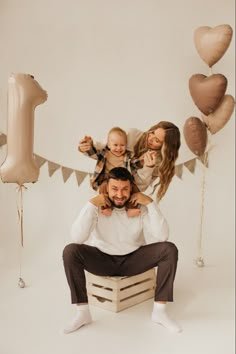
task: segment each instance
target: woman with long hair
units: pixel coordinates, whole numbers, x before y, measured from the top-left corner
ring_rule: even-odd
[[[180,139],[180,132],[177,126],[170,122],[166,121],[162,121],[153,126],[146,132],[139,132],[135,129],[131,129],[128,133],[128,143],[129,149],[133,150],[135,157],[140,158],[143,156],[144,160],[149,159],[149,163],[144,164],[143,168],[137,171],[135,178],[135,181],[141,191],[145,191],[155,179],[159,179],[153,188],[154,192],[158,186],[157,199],[161,200],[165,194],[174,175],[175,171],[175,163],[178,156],[179,149],[181,144]]]

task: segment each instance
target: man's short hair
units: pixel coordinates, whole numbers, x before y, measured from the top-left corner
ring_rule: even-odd
[[[131,184],[134,182],[134,179],[131,173],[126,168],[122,167],[115,167],[108,172],[107,177],[107,181],[109,181],[109,179],[112,179],[125,181],[129,180]]]

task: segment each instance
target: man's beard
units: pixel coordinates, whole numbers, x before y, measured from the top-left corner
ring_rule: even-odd
[[[108,197],[109,200],[111,204],[111,206],[119,209],[124,208],[128,203],[130,199],[129,197],[126,201],[125,201],[123,205],[119,205],[115,204],[115,202]]]

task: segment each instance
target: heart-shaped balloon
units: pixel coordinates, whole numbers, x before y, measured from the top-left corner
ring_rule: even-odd
[[[224,95],[227,87],[227,80],[225,76],[221,74],[214,74],[208,77],[204,75],[200,74],[194,74],[189,80],[189,90],[194,102],[201,112],[208,116],[211,113],[216,109]]]
[[[209,131],[213,134],[217,133],[219,130],[223,128],[230,118],[234,110],[235,100],[234,102],[234,97],[230,95],[225,95],[217,109],[212,113],[207,116],[203,114],[202,115],[203,120],[205,123]]]
[[[196,117],[191,117],[186,120],[186,121],[184,125],[183,131],[186,142],[186,143],[189,148],[195,155],[200,156],[204,154],[207,144],[207,129],[205,125],[202,121],[202,120]]]
[[[213,28],[207,26],[203,26],[196,29],[194,33],[194,42],[198,53],[204,62],[211,68],[224,54],[229,46],[232,38],[233,32],[232,28],[229,25],[225,24],[224,25],[220,25]]]

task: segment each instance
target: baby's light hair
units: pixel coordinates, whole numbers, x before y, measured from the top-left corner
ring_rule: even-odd
[[[109,130],[107,138],[108,140],[109,138],[112,133],[116,133],[124,137],[125,138],[125,142],[127,145],[127,135],[125,131],[119,127],[115,127],[111,128],[111,130]]]

